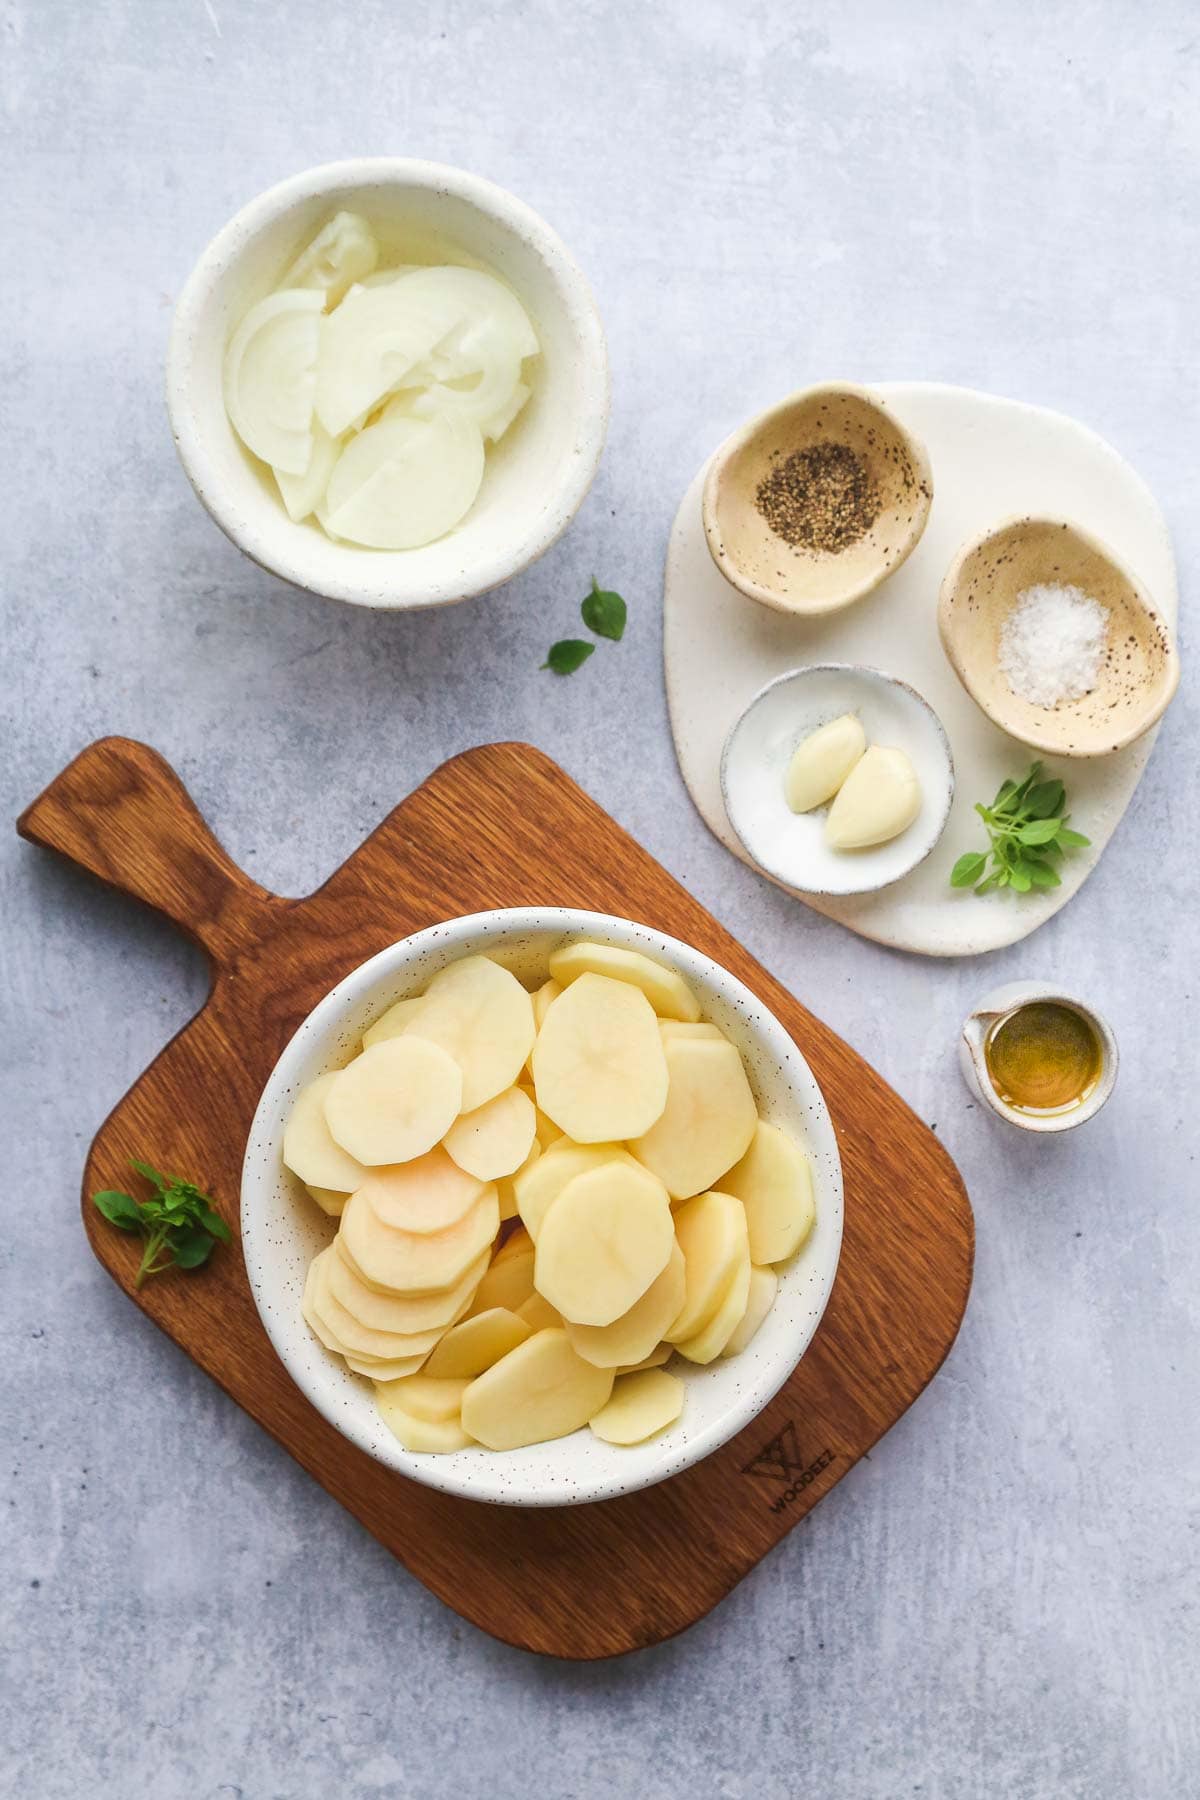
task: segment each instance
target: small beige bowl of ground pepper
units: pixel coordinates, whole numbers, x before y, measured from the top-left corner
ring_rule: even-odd
[[[908,558],[923,533],[932,500],[932,474],[924,446],[901,425],[885,401],[865,388],[843,383],[828,383],[801,391],[750,421],[723,444],[712,460],[703,491],[703,523],[710,552],[721,573],[744,595],[776,610],[795,615],[817,615],[837,610],[867,595]]]

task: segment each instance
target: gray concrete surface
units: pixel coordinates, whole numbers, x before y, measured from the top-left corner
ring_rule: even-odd
[[[237,859],[278,890],[306,891],[439,759],[496,735],[528,737],[558,758],[937,1127],[970,1183],[980,1228],[976,1286],[962,1336],[942,1376],[868,1461],[709,1619],[670,1646],[606,1667],[555,1666],[496,1646],[432,1599],[120,1297],[89,1257],[75,1212],[80,1158],[107,1108],[202,999],[203,967],[166,927],[8,836],[3,854],[6,1177],[0,1245],[0,1791],[29,1800],[385,1800],[818,1797],[822,1800],[1171,1800],[1200,1793],[1198,1312],[1195,826],[1200,718],[1189,681],[1103,866],[1069,909],[1026,945],[976,964],[933,966],[867,946],[759,881],[710,840],[687,804],[672,757],[659,670],[659,584],[668,524],[696,462],[739,417],[789,387],[827,374],[955,380],[1072,411],[1113,440],[1157,489],[1177,537],[1187,618],[1195,603],[1200,19],[1182,0],[1039,5],[668,3],[233,4],[233,0],[5,0],[0,71],[7,250],[0,287],[6,631],[4,811],[9,818],[93,735],[125,731],[173,759]],[[603,472],[573,531],[541,564],[493,598],[430,617],[372,617],[296,596],[243,561],[200,510],[173,458],[159,390],[171,300],[204,242],[242,201],[284,174],[343,153],[422,152],[487,173],[546,213],[591,272],[611,336],[615,407]],[[1077,1140],[1031,1147],[970,1109],[952,1059],[959,1016],[990,982],[1050,972],[1110,1012],[1126,1058],[1114,1104]],[[629,638],[567,683],[537,672],[594,571],[630,599]]]

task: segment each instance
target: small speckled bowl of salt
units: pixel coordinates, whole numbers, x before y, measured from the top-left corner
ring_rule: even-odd
[[[943,647],[963,686],[991,721],[1018,741],[1052,754],[1074,757],[1103,756],[1136,740],[1162,716],[1179,682],[1178,654],[1166,621],[1135,578],[1101,543],[1071,524],[1055,520],[1023,518],[1008,522],[962,549],[940,588],[938,619]]]
[[[1109,611],[1078,587],[1042,583],[1022,591],[1000,630],[1000,666],[1014,692],[1035,706],[1050,707],[1081,697],[1093,689],[1107,646]]]

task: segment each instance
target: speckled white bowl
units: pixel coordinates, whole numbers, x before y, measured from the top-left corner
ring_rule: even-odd
[[[789,1035],[747,988],[710,958],[652,929],[601,914],[552,907],[480,913],[430,928],[383,951],[349,975],[319,1004],[288,1044],[266,1085],[251,1128],[242,1175],[241,1239],[252,1291],[270,1340],[298,1386],[323,1415],[354,1444],[397,1472],[444,1491],[482,1501],[528,1506],[556,1506],[609,1498],[653,1484],[695,1463],[741,1430],[773,1397],[806,1350],[821,1319],[835,1277],[842,1235],[843,1199],[840,1158],[831,1119],[812,1072]],[[679,970],[697,991],[705,1014],[739,1045],[763,1115],[804,1142],[812,1159],[818,1220],[807,1243],[783,1270],[774,1308],[745,1353],[703,1369],[673,1360],[688,1389],[684,1415],[672,1429],[646,1444],[624,1449],[603,1443],[585,1429],[564,1439],[502,1454],[477,1447],[445,1455],[417,1454],[403,1449],[379,1418],[370,1382],[352,1374],[315,1339],[300,1314],[307,1263],[333,1236],[334,1222],[323,1216],[281,1164],[282,1133],[298,1091],[320,1073],[341,1066],[357,1047],[365,1026],[396,1000],[422,990],[437,969],[466,954],[483,953],[498,959],[528,982],[543,979],[548,951],[573,935],[638,949]]]
[[[902,878],[930,854],[947,825],[955,788],[953,757],[944,728],[928,702],[907,683],[882,671],[855,664],[823,663],[790,670],[762,688],[732,727],[723,750],[720,779],[728,821],[752,860],[777,881],[811,894],[844,895],[874,892]],[[814,731],[847,712],[860,717],[869,744],[902,749],[909,755],[921,786],[922,804],[915,821],[904,831],[885,843],[855,851],[836,851],[824,839],[828,805],[797,815],[787,804],[784,778],[794,750]]]
[[[185,285],[176,308],[167,359],[167,398],[171,426],[181,461],[202,503],[233,542],[256,562],[303,589],[362,606],[402,611],[457,602],[505,582],[545,552],[569,524],[591,485],[603,447],[610,401],[604,333],[588,283],[556,233],[528,206],[492,183],[453,167],[410,159],[375,157],[313,168],[267,191],[241,210],[209,244]],[[377,231],[386,261],[459,262],[488,268],[505,280],[525,303],[542,343],[530,400],[512,430],[489,452],[482,491],[463,524],[432,544],[408,551],[380,552],[331,541],[313,520],[294,524],[283,507],[269,469],[246,451],[227,420],[222,391],[223,358],[230,335],[250,307],[272,290],[297,253],[332,213],[344,207],[361,212]]]

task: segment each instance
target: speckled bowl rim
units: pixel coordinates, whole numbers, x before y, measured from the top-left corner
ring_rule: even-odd
[[[1101,539],[1074,521],[1055,516],[1029,513],[1008,515],[967,541],[954,556],[939,587],[937,614],[939,637],[947,659],[965,692],[993,725],[1015,741],[1045,753],[1078,761],[1096,760],[1129,747],[1161,720],[1179,687],[1181,666],[1176,633],[1135,572]],[[1007,717],[1003,708],[994,706],[977,688],[973,668],[968,668],[961,654],[965,634],[955,628],[959,615],[951,607],[967,561],[992,540],[1019,527],[1066,528],[1099,559],[1108,563],[1129,586],[1149,618],[1153,619],[1170,654],[1163,679],[1147,690],[1151,702],[1136,722],[1114,738],[1107,734],[1101,747],[1083,750],[1067,746],[1050,731],[1036,731]],[[1047,712],[1048,724],[1060,716],[1051,708]],[[1065,727],[1070,715],[1061,715]]]
[[[379,952],[339,982],[294,1033],[267,1081],[251,1126],[243,1167],[241,1205],[242,1247],[251,1290],[268,1338],[295,1383],[329,1423],[363,1451],[390,1468],[442,1492],[480,1501],[534,1507],[584,1503],[628,1494],[675,1475],[721,1447],[752,1421],[780,1389],[812,1342],[831,1292],[840,1256],[843,1216],[842,1170],[835,1131],[819,1085],[798,1046],[761,1000],[720,964],[671,936],[613,915],[566,908],[525,908],[479,913],[432,926]],[[769,1108],[771,1118],[792,1128],[810,1151],[818,1210],[818,1228],[780,1275],[779,1299],[788,1298],[774,1334],[716,1368],[744,1373],[744,1382],[729,1376],[737,1396],[715,1417],[688,1427],[688,1416],[657,1439],[627,1450],[602,1443],[586,1430],[534,1450],[550,1456],[474,1448],[439,1456],[406,1451],[381,1422],[368,1382],[342,1369],[306,1328],[299,1313],[305,1251],[291,1286],[281,1286],[270,1270],[269,1215],[282,1179],[281,1128],[297,1084],[312,1077],[305,1063],[336,1066],[336,1033],[374,995],[373,1012],[456,956],[534,937],[584,935],[641,949],[674,967],[743,1022],[752,1082],[755,1056],[769,1059],[788,1089],[788,1109]],[[520,1458],[562,1465],[536,1479],[517,1476]],[[710,1372],[677,1361],[673,1365],[695,1393]],[[298,1211],[297,1237],[314,1221]],[[768,1357],[763,1350],[786,1333]]]
[[[802,665],[778,675],[758,690],[736,720],[727,735],[722,751],[719,778],[723,804],[729,823],[752,864],[776,881],[807,894],[846,898],[882,890],[905,878],[931,855],[945,832],[957,787],[952,749],[946,729],[931,703],[910,682],[869,665],[829,660],[821,663]],[[752,713],[773,689],[816,673],[833,673],[874,680],[906,692],[928,716],[945,755],[947,782],[944,803],[931,839],[906,865],[884,879],[849,888],[829,889],[806,885],[797,879],[795,871],[787,872],[761,857],[743,837],[729,799],[728,763],[735,738]]]
[[[898,416],[888,401],[871,387],[835,379],[798,390],[750,418],[719,445],[710,458],[701,493],[701,517],[704,536],[715,567],[737,592],[775,612],[797,618],[819,618],[840,611],[875,591],[904,565],[921,541],[932,509],[934,487],[932,466],[924,443]],[[735,455],[775,419],[825,395],[850,396],[885,418],[903,443],[915,474],[924,487],[925,497],[897,559],[819,603],[798,604],[743,572],[725,548],[719,526],[717,496],[722,472]]]
[[[174,311],[166,362],[167,411],[179,459],[201,504],[233,544],[260,567],[300,589],[328,599],[380,610],[413,610],[459,603],[502,585],[535,562],[557,541],[576,515],[596,476],[606,437],[610,406],[610,383],[606,343],[599,312],[587,279],[557,233],[527,204],[494,183],[456,167],[422,159],[382,157],[346,160],[312,167],[272,187],[243,206],[206,246],[182,289]],[[540,258],[560,295],[573,332],[578,393],[575,410],[577,453],[561,460],[558,490],[543,496],[524,538],[501,556],[477,557],[472,568],[416,584],[405,581],[395,563],[384,581],[384,566],[371,551],[364,551],[362,579],[318,578],[307,568],[300,537],[295,555],[277,555],[265,546],[255,524],[229,493],[190,401],[194,350],[217,280],[252,240],[294,204],[343,187],[373,185],[440,190],[471,205],[524,242]]]

